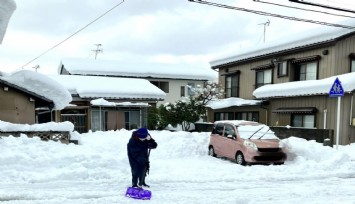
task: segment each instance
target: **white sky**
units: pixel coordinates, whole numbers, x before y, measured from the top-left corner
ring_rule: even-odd
[[[28,65],[25,69],[31,69],[39,64],[39,72],[46,73],[55,73],[61,59],[69,57],[82,58],[95,58],[92,50],[96,48],[94,44],[101,43],[104,51],[98,54],[98,59],[123,59],[128,61],[141,60],[156,62],[208,62],[232,50],[241,49],[262,44],[264,27],[260,24],[265,22],[269,19],[271,23],[266,29],[266,41],[272,41],[289,34],[316,26],[311,24],[269,17],[238,11],[230,10],[192,3],[187,0],[171,0],[167,1],[153,0],[137,0],[135,1],[126,1],[111,12],[58,47]],[[115,0],[98,1],[94,0],[55,0],[51,1],[41,0],[16,0],[17,8],[10,20],[9,25],[0,49],[0,71],[9,71],[18,69],[47,50],[71,35],[120,2]],[[329,16],[263,4],[252,1],[223,0],[217,2],[241,7],[309,19],[336,22],[345,18]],[[342,0],[336,6],[349,8],[355,4]],[[301,5],[284,0],[279,0],[274,2],[301,7]],[[334,4],[335,1],[323,0],[318,3]]]

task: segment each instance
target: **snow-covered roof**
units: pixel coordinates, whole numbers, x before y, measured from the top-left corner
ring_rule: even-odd
[[[60,110],[66,107],[72,100],[71,96],[67,89],[60,84],[54,80],[45,75],[33,71],[27,70],[21,70],[10,74],[2,73],[4,75],[0,77],[0,79],[10,84],[18,86],[22,89],[35,94],[48,100],[53,102],[55,106],[54,109]]]
[[[1,0],[0,7],[0,44],[1,44],[6,31],[9,20],[11,16],[16,8],[16,4],[14,0]]]
[[[108,60],[79,59],[66,58],[61,61],[58,72],[60,74],[62,66],[71,74],[76,75],[90,75],[109,76],[128,77],[141,78],[145,78],[152,77],[150,78],[179,79],[198,80],[217,81],[218,77],[218,73],[211,69],[208,63],[204,64],[191,64],[183,63],[177,64],[155,63],[145,63],[137,61],[133,62],[127,62]]]
[[[355,32],[353,29],[340,28],[338,27],[321,26],[318,28],[299,33],[292,34],[292,35],[259,45],[240,50],[236,52],[228,54],[210,62],[211,67],[241,61],[272,54],[277,54],[277,53],[301,48],[329,42],[348,34]],[[355,20],[348,20],[340,23],[341,24],[355,27]]]
[[[261,87],[256,89],[252,94],[257,98],[261,98],[284,97],[300,96],[313,95],[320,95],[329,94],[329,93],[336,78],[338,77],[345,92],[352,92],[355,88],[355,72],[341,75],[331,77],[319,80],[312,80],[289,82],[285,83],[273,84],[265,85]]]
[[[208,103],[207,106],[208,107],[215,110],[217,109],[221,109],[236,106],[242,106],[253,105],[257,105],[261,103],[261,101],[257,100],[248,100],[240,98],[230,97],[232,98],[221,99],[213,100]]]
[[[151,99],[158,100],[163,100],[166,95],[163,91],[152,84],[147,80],[143,79],[111,77],[95,76],[68,75],[67,75],[54,75],[49,76],[67,88],[71,94],[78,94],[82,98],[94,98],[117,99],[128,99],[151,100]]]
[[[136,107],[148,107],[151,106],[147,103],[139,102],[120,102],[118,103],[114,102],[110,102],[106,100],[103,98],[99,98],[90,101],[91,105],[96,106],[112,107],[119,106]]]

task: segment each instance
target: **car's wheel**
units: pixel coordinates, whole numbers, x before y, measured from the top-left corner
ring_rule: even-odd
[[[209,147],[208,155],[214,157],[216,157],[217,156],[214,151],[214,149],[211,145],[211,147]]]
[[[239,151],[236,155],[236,158],[235,159],[237,164],[242,165],[246,165],[246,162],[245,162],[243,154],[240,152]]]

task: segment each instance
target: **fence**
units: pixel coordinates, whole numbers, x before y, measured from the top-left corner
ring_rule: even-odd
[[[270,129],[275,132],[277,136],[281,139],[284,139],[292,136],[306,139],[307,140],[314,140],[317,142],[325,144],[329,139],[330,141],[328,145],[333,146],[334,142],[334,130],[330,129],[317,129],[299,128],[291,127],[291,128],[275,126],[271,126]]]
[[[9,136],[11,135],[15,137],[19,137],[21,134],[25,134],[29,137],[33,137],[37,136],[38,137],[42,139],[40,140],[49,141],[47,140],[59,141],[63,143],[67,144],[70,142],[76,143],[75,141],[71,141],[70,138],[70,132],[68,131],[5,131],[7,132],[0,131],[0,136]]]

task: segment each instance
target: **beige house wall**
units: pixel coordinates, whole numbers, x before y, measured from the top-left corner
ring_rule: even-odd
[[[10,87],[5,86],[1,85],[0,88],[0,120],[13,123],[26,124],[34,124],[35,122],[35,106],[34,102],[29,100],[30,96],[27,95],[19,92],[17,90]],[[4,87],[7,87],[7,91],[5,90],[6,88]]]

